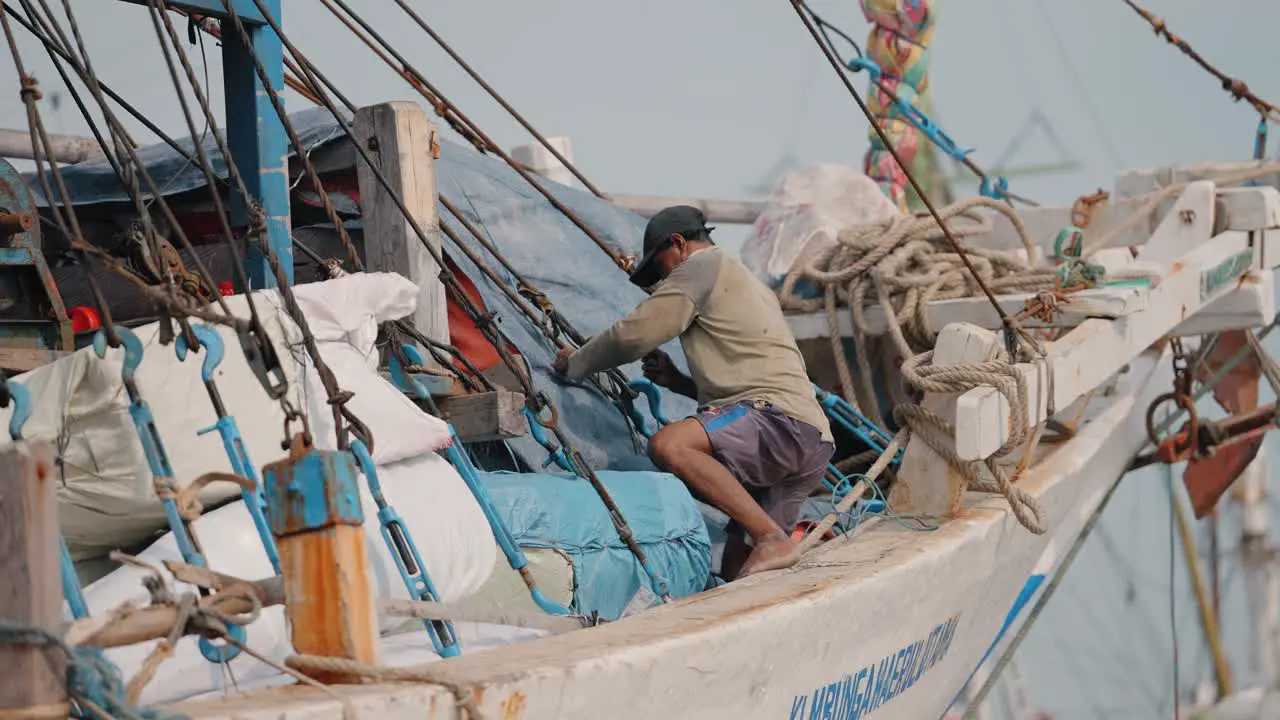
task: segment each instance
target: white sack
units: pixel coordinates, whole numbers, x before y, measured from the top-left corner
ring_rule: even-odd
[[[374,459],[388,496],[408,524],[441,595],[456,599],[472,594],[488,577],[495,562],[496,544],[481,510],[456,472],[434,453],[450,441],[446,423],[424,413],[376,373],[376,324],[412,313],[416,296],[414,284],[399,275],[373,272],[294,288],[300,305],[317,340],[321,357],[331,366],[342,389],[355,393],[348,406],[370,427],[374,437]],[[16,378],[32,391],[35,408],[25,434],[28,439],[66,443],[58,454],[63,475],[59,490],[59,522],[75,555],[84,558],[139,544],[168,527],[152,486],[152,476],[128,413],[120,372],[123,350],[113,350],[101,361],[88,349]],[[210,470],[231,471],[217,433],[196,437],[196,430],[213,424],[215,417],[200,377],[198,353],[179,364],[172,348],[155,343],[155,324],[135,330],[147,348],[137,378],[141,394],[151,408],[180,485]],[[227,350],[216,379],[225,403],[237,421],[252,460],[259,467],[282,457],[283,415],[252,374],[233,333],[220,328]],[[297,406],[309,415],[317,446],[333,449],[332,415],[318,378],[301,349],[299,330],[279,312],[280,298],[274,291],[255,292],[259,314],[279,351]],[[200,496],[205,505],[239,494],[236,487],[217,482]],[[227,298],[235,314],[248,317],[245,297]],[[415,493],[397,503],[391,484],[413,487]],[[202,536],[205,546],[249,541]],[[251,545],[258,542],[250,523],[245,525]],[[211,568],[238,574],[211,559]],[[374,511],[366,509],[366,522],[377,523]],[[8,411],[0,411],[0,422],[7,424]]]
[[[897,208],[881,191],[876,183],[854,168],[833,164],[818,164],[789,173],[782,178],[741,249],[741,260],[761,281],[778,288],[800,257],[810,257],[835,244],[838,231],[850,226],[884,221],[898,214]]]

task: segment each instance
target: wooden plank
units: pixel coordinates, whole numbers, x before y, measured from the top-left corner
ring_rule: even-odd
[[[56,483],[50,448],[46,444],[20,442],[0,452],[0,578],[0,617],[30,627],[56,630],[62,622],[63,602],[59,570]],[[26,718],[66,717],[68,709],[65,685],[65,656],[58,651],[36,646],[0,643],[0,715],[12,714]]]
[[[60,358],[70,354],[70,352],[56,351],[40,348],[6,347],[0,347],[0,368],[11,371],[20,372],[25,372],[53,362]]]
[[[441,400],[441,409],[445,416],[452,424],[460,440],[467,442],[509,439],[525,435],[529,429],[521,410],[525,403],[524,394],[504,389],[494,391],[449,397]]]
[[[355,462],[350,453],[321,451],[307,446],[299,435],[294,438],[288,458],[263,466],[269,520],[280,555],[286,610],[293,646],[298,653],[337,657],[377,664],[379,654],[379,637],[362,525],[364,521]],[[322,682],[342,682],[342,675],[318,673],[314,677]]]
[[[1088,320],[1059,340],[1048,345],[1049,364],[1053,373],[1054,408],[1064,408],[1098,385],[1185,320],[1233,290],[1254,256],[1247,233],[1231,231],[1210,239],[1204,236],[1210,226],[1200,220],[1211,216],[1213,199],[1188,189],[1158,234],[1152,238],[1153,254],[1161,244],[1195,248],[1170,266],[1170,271],[1150,293],[1147,309],[1115,320]],[[1003,397],[991,387],[980,387],[963,394],[956,405],[956,450],[960,458],[974,460],[987,457],[1001,446],[1008,436],[1009,408]],[[1049,387],[1044,363],[1021,365],[1030,397],[1037,398]],[[1032,423],[1044,420],[1044,407],[1033,407]],[[1180,210],[1195,210],[1196,217],[1186,222]]]
[[[1049,324],[1030,317],[1022,323],[1024,327],[1074,327],[1090,317],[1116,318],[1138,312],[1146,307],[1148,288],[1139,286],[1122,286],[1080,291],[1070,296],[1067,301],[1059,305],[1060,311]],[[998,329],[1003,326],[986,296],[974,297],[935,301],[927,303],[927,313],[934,328],[942,328],[951,323],[970,323],[988,329]],[[787,314],[787,320],[797,340],[828,337],[829,331],[825,310],[812,313]],[[1012,316],[1024,312],[1027,302],[1035,297],[1031,292],[997,296],[1001,309]],[[868,308],[866,312],[870,335],[880,335],[887,332],[887,320],[883,309],[877,305]],[[837,314],[842,336],[852,336],[852,320],[847,309],[842,307]]]
[[[410,102],[390,102],[360,109],[356,114],[354,130],[358,141],[369,151],[396,196],[400,197],[436,252],[441,250],[441,234],[436,207],[436,180],[433,161],[438,144],[436,127],[417,104]],[[439,277],[441,269],[393,200],[393,196],[385,191],[368,165],[359,160],[357,168],[365,231],[365,259],[368,270],[396,272],[412,280],[419,288],[418,306],[412,319],[416,328],[429,338],[442,342],[449,340],[445,287]]]
[[[1173,334],[1179,336],[1192,336],[1237,329],[1255,328],[1269,324],[1277,313],[1275,290],[1275,273],[1269,270],[1259,271],[1255,270],[1245,274],[1234,289],[1215,300],[1175,328]]]
[[[930,517],[948,517],[959,508],[965,489],[965,480],[946,460],[924,441],[914,440],[907,444],[898,473],[899,481],[894,484],[890,494],[890,503],[897,512]],[[1002,348],[998,334],[971,324],[957,323],[945,327],[939,334],[934,350],[933,365],[938,366],[985,362],[997,358]],[[945,418],[955,416],[958,393],[925,393],[921,403],[922,407]]]
[[[1247,231],[1277,227],[1280,222],[1280,191],[1268,186],[1217,188],[1218,197],[1221,202],[1218,209],[1223,215],[1216,227],[1220,230],[1236,230]],[[1027,226],[1031,236],[1046,258],[1052,256],[1054,241],[1059,231],[1072,223],[1071,206],[1018,209],[1018,215]],[[1147,201],[1147,196],[1115,197],[1094,205],[1086,232],[1086,242],[1097,240],[1125,221]],[[974,240],[983,246],[998,249],[1017,249],[1023,246],[1011,222],[1001,214],[990,213],[994,224],[993,231]],[[1170,199],[1165,207],[1137,224],[1133,229],[1116,239],[1112,247],[1122,247],[1146,244],[1176,199]],[[1189,174],[1181,182],[1190,180],[1193,176]]]

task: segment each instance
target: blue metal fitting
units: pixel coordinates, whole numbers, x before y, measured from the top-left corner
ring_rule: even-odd
[[[987,197],[997,200],[1008,200],[1008,179],[1004,176],[999,176],[993,181],[991,177],[987,176],[982,176],[979,189],[981,195]]]
[[[6,380],[5,385],[10,397],[10,402],[12,409],[9,425],[9,431],[12,439],[16,441],[21,439],[23,430],[32,413],[32,399],[29,390],[22,384],[12,380]]]
[[[444,452],[447,459],[459,473],[484,513],[498,544],[513,570],[522,571],[528,564],[527,559],[494,506],[491,496],[481,482],[476,468],[462,447],[452,425],[448,424],[451,440]],[[404,392],[409,392],[419,399],[427,398],[427,389],[419,382],[406,373],[402,364],[392,353],[388,363],[393,383]],[[543,611],[556,615],[569,615],[569,609],[545,597],[539,588],[534,585],[529,588],[532,599]],[[406,344],[401,347],[404,354],[412,364],[422,364],[422,358],[416,347]]]
[[[216,329],[205,325],[198,325],[190,328],[200,344],[203,355],[201,374],[218,418],[214,425],[197,431],[198,436],[217,430],[234,473],[251,481],[254,489],[241,489],[241,497],[258,533],[269,560],[276,573],[281,571],[279,556],[266,515],[265,498],[260,480],[248,453],[234,418],[226,413],[215,384],[215,373],[224,357],[225,347],[221,336]],[[175,351],[179,361],[185,361],[189,348],[185,335],[179,335],[175,342]]]
[[[565,450],[548,437],[543,426],[538,420],[537,415],[527,407],[523,407],[521,412],[526,417],[531,437],[548,452],[548,457],[542,464],[542,469],[554,464],[563,470],[576,475],[580,474]]]
[[[901,114],[942,151],[958,162],[963,162],[969,154],[973,152],[973,148],[965,149],[961,148],[919,108],[901,98],[897,98],[894,104]]]
[[[217,330],[206,325],[194,325],[190,328],[199,342],[203,353],[202,374],[202,381],[209,382],[214,380],[216,370],[224,358],[225,348],[221,337]],[[178,360],[184,362],[190,349],[185,334],[178,334],[175,340],[175,352]]]
[[[340,524],[363,526],[364,516],[359,497],[358,473],[355,459],[348,453],[307,448],[302,454],[264,466],[264,475],[269,523],[274,536],[281,537],[317,530]]]
[[[149,406],[138,392],[135,380],[135,374],[142,361],[144,350],[142,343],[130,329],[117,325],[114,330],[124,349],[124,358],[122,366],[122,378],[129,397],[129,412],[153,476],[171,480],[174,474]],[[171,531],[185,562],[200,567],[207,567],[205,559],[196,547],[189,533],[186,523],[180,515],[175,502],[170,498],[161,501]],[[94,335],[93,346],[98,358],[105,358],[108,347],[106,330],[100,330]]]
[[[60,575],[65,598],[74,619],[88,618],[89,613],[78,575],[64,538],[60,532],[59,537],[59,553]],[[3,382],[9,396],[9,404],[12,408],[9,429],[11,438],[14,442],[21,440],[24,426],[31,414],[32,402],[30,391],[22,384],[10,379]]]
[[[842,398],[813,384],[814,391],[820,405],[829,418],[858,438],[870,448],[880,453],[884,452],[892,441],[892,436],[865,417]],[[890,464],[896,465],[900,463],[903,451],[900,447]],[[837,470],[837,477],[844,477]]]
[[[662,398],[660,388],[647,378],[638,378],[628,381],[628,388],[645,395],[648,405],[649,411],[659,427],[667,425],[670,421],[662,410],[661,403]],[[647,438],[651,438],[657,431],[649,431],[648,425],[633,402],[628,402],[626,406],[627,413],[638,430]]]
[[[846,65],[849,70],[857,72],[866,70],[870,76],[872,84],[878,83],[881,77],[882,70],[878,64],[866,57],[862,56],[853,58],[848,61]]]
[[[364,442],[356,438],[351,441],[351,453],[365,478],[378,509],[378,517],[384,542],[396,563],[398,570],[411,598],[416,601],[438,602],[438,595],[410,533],[394,509],[385,500],[378,480],[376,467]],[[443,657],[459,656],[461,650],[455,630],[450,622],[424,619],[423,624],[431,639],[436,652]]]

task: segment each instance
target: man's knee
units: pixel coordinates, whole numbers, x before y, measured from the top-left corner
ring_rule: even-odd
[[[667,426],[662,428],[649,439],[648,450],[651,460],[662,470],[670,471],[673,461],[677,462],[681,444],[679,433],[673,432],[672,426]]]
[[[672,472],[680,465],[681,457],[690,452],[705,452],[709,445],[704,431],[696,421],[684,421],[662,427],[649,441],[649,457],[661,469]]]

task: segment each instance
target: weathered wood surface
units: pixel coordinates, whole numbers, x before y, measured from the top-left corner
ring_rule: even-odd
[[[907,444],[898,473],[899,480],[892,488],[890,502],[897,512],[930,517],[949,517],[959,509],[966,487],[964,478],[945,458],[924,442],[914,441]],[[947,326],[939,333],[932,362],[933,366],[943,366],[986,362],[998,358],[1001,351],[1001,342],[995,333],[967,323],[956,323]],[[926,393],[921,402],[922,407],[945,418],[955,416],[959,393]]]
[[[438,147],[435,126],[415,102],[390,102],[360,109],[356,114],[354,129],[357,139],[371,155],[394,192],[402,201],[437,253],[441,250],[441,235],[436,200],[437,194],[433,157]],[[445,288],[439,277],[441,269],[394,201],[392,194],[383,188],[372,170],[362,159],[356,163],[365,229],[365,248],[366,264],[370,270],[396,272],[412,280],[419,288],[418,306],[412,319],[416,328],[432,340],[448,342],[449,336]]]
[[[1059,311],[1048,324],[1032,317],[1021,322],[1024,327],[1073,327],[1091,317],[1115,318],[1135,313],[1145,308],[1149,288],[1138,286],[1121,286],[1079,291],[1058,305]],[[932,301],[927,304],[927,313],[932,327],[940,329],[951,323],[966,322],[990,329],[1002,328],[1002,322],[985,296]],[[819,312],[787,314],[787,320],[797,340],[829,336],[829,324],[825,310]],[[1025,311],[1027,302],[1036,297],[1031,292],[997,296],[1001,309],[1011,317]],[[881,335],[888,331],[887,318],[882,308],[877,305],[866,308],[868,335]],[[841,336],[853,335],[852,320],[848,308],[841,306],[837,313]]]
[[[1254,255],[1248,232],[1230,231],[1209,239],[1214,198],[1191,186],[1178,201],[1145,250],[1158,257],[1163,246],[1192,249],[1169,264],[1169,271],[1149,294],[1147,309],[1115,320],[1088,320],[1059,340],[1047,345],[1048,362],[1018,365],[1030,397],[1038,397],[1052,387],[1054,408],[1063,409],[1105,380],[1161,338],[1171,333],[1179,324],[1238,286],[1240,277],[1252,266]],[[961,459],[975,460],[987,457],[1004,443],[1009,434],[1010,410],[1004,398],[993,387],[979,387],[960,396],[955,410],[956,450]],[[1044,421],[1044,407],[1032,407],[1030,422],[1034,424]],[[1053,386],[1049,386],[1048,373],[1053,372]]]
[[[0,452],[0,618],[26,626],[56,631],[63,619],[63,600],[59,568],[56,481],[50,448],[42,443],[19,442]],[[7,711],[27,711],[21,715],[26,720],[66,717],[65,656],[54,648],[0,642],[0,715],[7,715]]]
[[[380,647],[374,600],[366,551],[355,463],[349,454],[313,451],[296,435],[288,458],[263,466],[271,527],[279,551],[291,640],[296,652],[378,663]],[[340,682],[343,676],[318,673],[316,679],[326,682]]]
[[[1249,231],[1280,227],[1280,191],[1271,186],[1251,186],[1247,187],[1217,188],[1216,212],[1218,216],[1215,231],[1232,230]],[[1113,193],[1113,197],[1094,205],[1086,231],[1086,243],[1091,244],[1125,222],[1149,200],[1147,195],[1123,196]],[[1072,206],[1020,208],[1018,213],[1036,244],[1043,249],[1045,257],[1052,257],[1053,241],[1061,229],[1072,224]],[[1142,245],[1147,243],[1176,201],[1177,197],[1171,198],[1158,209],[1115,240],[1113,247]],[[992,232],[973,241],[985,247],[1000,249],[1017,249],[1023,246],[1013,225],[1003,215],[991,213],[994,224]],[[1179,173],[1177,182],[1189,181],[1218,173]],[[1160,188],[1151,184],[1146,193]]]
[[[445,416],[452,424],[460,440],[467,442],[508,439],[523,436],[528,430],[528,424],[521,412],[525,400],[523,394],[504,389],[493,391],[441,398],[441,409]]]

